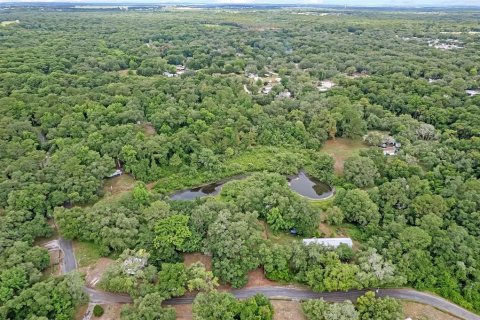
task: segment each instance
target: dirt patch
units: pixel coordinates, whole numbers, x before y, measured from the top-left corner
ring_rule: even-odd
[[[334,167],[336,174],[343,174],[344,163],[346,159],[356,154],[361,150],[368,147],[361,141],[354,140],[343,138],[337,138],[334,140],[327,140],[325,144],[321,149],[321,151],[327,153],[333,157],[335,162]]]
[[[268,239],[268,234],[267,225],[265,221],[259,220],[258,219],[259,226],[260,224],[262,231],[263,229],[262,236],[264,240]]]
[[[413,302],[402,302],[405,318],[409,317],[413,320],[426,320],[424,319],[433,320],[458,320],[460,319],[449,314],[443,312],[431,306]]]
[[[306,320],[300,302],[296,301],[272,300],[271,302],[274,308],[274,315],[273,320]]]
[[[319,230],[322,236],[326,237],[330,237],[334,231],[332,231],[332,229],[328,225],[324,223],[320,223],[319,228]]]
[[[191,265],[196,262],[200,262],[205,266],[206,270],[211,271],[212,267],[212,260],[210,256],[200,253],[187,253],[189,254],[184,254],[184,263],[187,267]]]
[[[114,262],[114,260],[107,258],[100,258],[97,262],[90,266],[79,269],[82,272],[86,274],[85,280],[86,282],[86,286],[91,288],[95,288],[102,276],[109,266],[111,266]]]
[[[277,283],[266,278],[263,268],[258,268],[254,270],[253,270],[248,273],[248,282],[246,286],[246,287],[250,287],[267,286],[277,285]]]
[[[176,320],[189,320],[193,319],[193,310],[192,312],[193,307],[192,304],[187,304],[183,305],[177,305],[169,306],[174,308],[176,312]]]
[[[56,276],[61,275],[61,273],[60,262],[62,258],[62,254],[61,250],[53,250],[55,251],[50,251],[48,252],[50,257],[50,265],[48,269],[48,273],[51,275]]]
[[[156,131],[154,127],[149,123],[145,123],[141,125],[142,130],[146,136],[152,136],[156,134]]]
[[[89,305],[87,304],[83,305],[82,305],[77,308],[75,313],[74,318],[76,320],[83,320],[85,314],[87,310]]]
[[[122,307],[122,305],[120,304],[109,304],[107,305],[102,305],[102,306],[104,310],[104,314],[100,317],[98,317],[92,316],[91,320],[95,319],[108,320],[116,320],[120,319],[120,315]]]
[[[116,72],[121,76],[127,76],[129,75],[129,71],[131,70],[128,69],[123,69],[125,70],[120,70]]]

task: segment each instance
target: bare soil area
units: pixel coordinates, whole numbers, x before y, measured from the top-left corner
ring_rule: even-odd
[[[148,136],[152,136],[156,134],[156,131],[154,127],[149,123],[145,123],[141,125],[143,132]]]
[[[175,305],[170,307],[173,307],[175,309],[176,313],[176,320],[191,320],[193,319],[193,315],[192,311],[193,307],[192,304],[186,304],[184,305]]]
[[[331,155],[334,159],[335,163],[334,167],[336,174],[343,174],[343,169],[345,160],[350,157],[356,154],[361,150],[368,147],[361,141],[354,140],[343,138],[337,138],[334,140],[327,140],[325,144],[320,150]]]
[[[211,258],[210,256],[200,253],[187,253],[189,254],[184,254],[184,263],[187,267],[196,262],[200,262],[205,266],[206,270],[211,270],[212,263]]]
[[[306,320],[300,302],[296,301],[274,300],[270,300],[274,308],[274,315],[273,320]]]
[[[277,283],[266,278],[264,272],[263,268],[258,268],[256,269],[251,271],[248,275],[248,282],[246,286],[246,287],[250,287],[267,286],[277,285]]]
[[[107,258],[100,258],[97,262],[90,266],[79,269],[80,271],[85,273],[86,275],[85,281],[86,285],[87,286],[91,288],[95,288],[102,276],[109,266],[111,266],[114,262],[114,260]]]
[[[413,320],[460,320],[459,318],[443,312],[431,306],[413,302],[403,302],[403,307],[405,318],[410,318]]]

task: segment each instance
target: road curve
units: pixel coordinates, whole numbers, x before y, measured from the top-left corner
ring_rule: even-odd
[[[342,302],[346,300],[354,301],[369,290],[352,290],[345,292],[314,292],[310,290],[292,287],[272,286],[266,286],[262,287],[255,287],[231,290],[231,294],[240,299],[247,298],[259,293],[263,294],[270,298],[286,298],[295,300],[314,299],[322,298],[326,301],[333,302]],[[479,316],[465,309],[442,298],[429,293],[421,292],[411,289],[378,289],[377,296],[383,297],[391,297],[399,299],[412,301],[429,305],[465,320],[480,320]],[[193,303],[194,296],[173,298],[163,303],[171,305],[188,304]]]
[[[290,286],[264,286],[230,290],[236,298],[242,299],[250,297],[258,293],[260,293],[270,298],[284,298],[296,300],[313,299],[317,299],[322,298],[327,301],[332,302],[342,302],[346,300],[354,301],[368,290],[352,290],[345,292],[314,292],[308,289],[298,288]],[[412,301],[433,306],[438,309],[442,310],[462,319],[469,320],[480,320],[479,316],[463,308],[440,297],[429,293],[421,292],[411,289],[379,289],[377,295],[381,297],[387,296],[399,299]],[[116,303],[121,304],[133,302],[128,294],[120,294],[110,293],[84,287],[84,291],[90,296],[90,303],[102,304],[109,303]],[[70,240],[59,238],[59,245],[64,254],[64,258],[62,262],[62,273],[66,273],[75,270],[77,266],[72,244]],[[164,301],[164,304],[172,305],[191,304],[196,296],[187,296],[174,298]]]

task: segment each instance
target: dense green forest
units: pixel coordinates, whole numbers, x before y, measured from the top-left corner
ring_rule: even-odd
[[[198,319],[216,319],[205,306],[215,306],[223,319],[272,319],[273,308],[268,300],[260,295],[239,302],[229,294],[215,291],[220,281],[239,288],[246,285],[248,272],[262,266],[268,279],[285,283],[302,283],[318,291],[407,286],[436,293],[472,311],[480,312],[480,70],[480,15],[479,11],[424,14],[414,12],[257,10],[213,10],[141,12],[60,12],[19,9],[0,11],[0,21],[16,21],[0,25],[0,291],[0,319],[71,319],[77,307],[86,301],[80,276],[75,273],[60,277],[49,277],[43,272],[49,265],[48,251],[34,244],[36,239],[52,236],[54,220],[62,237],[95,244],[103,255],[118,259],[99,284],[105,290],[128,293],[136,300],[122,312],[122,319],[175,319],[172,309],[160,307],[162,300],[200,290],[192,308]],[[356,304],[329,305],[320,300],[302,304],[310,319],[333,319],[321,314],[337,312],[350,319],[401,319],[397,302],[367,294]],[[292,241],[275,242],[262,236],[265,224],[276,235],[285,235],[294,227],[300,238],[321,237],[320,222],[332,227],[339,226],[357,242],[353,249],[343,245],[335,249]],[[291,190],[285,177],[302,171],[337,188],[335,198],[314,203]],[[191,201],[171,201],[171,192],[247,173],[246,178],[226,183],[219,195]],[[343,172],[337,170],[336,160],[320,150],[328,142],[343,137],[370,145],[345,161]],[[119,167],[136,180],[132,191],[106,198],[105,179]],[[201,265],[183,266],[183,253],[202,252],[212,256],[212,272]],[[131,274],[121,267],[124,260],[139,254],[149,261],[145,269]],[[378,146],[387,134],[402,144],[396,156],[385,156]]]

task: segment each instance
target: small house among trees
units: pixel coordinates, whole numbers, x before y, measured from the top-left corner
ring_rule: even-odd
[[[380,145],[378,146],[382,148],[384,156],[385,155],[396,155],[401,146],[401,143],[397,142],[393,137],[389,136],[385,136]]]
[[[118,169],[116,170],[112,173],[109,175],[108,174],[108,178],[111,178],[119,176],[123,174],[123,173],[121,169]]]
[[[140,270],[142,270],[146,266],[148,259],[148,254],[143,250],[139,250],[135,255],[129,256],[123,261],[122,267],[125,274],[134,275]]]

